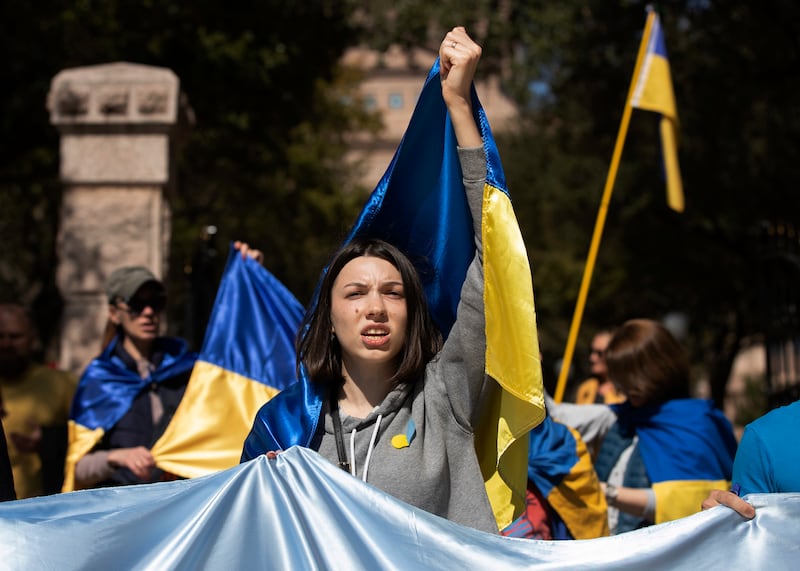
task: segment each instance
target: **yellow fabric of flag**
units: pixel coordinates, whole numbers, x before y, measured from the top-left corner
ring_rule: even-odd
[[[660,123],[660,133],[667,189],[667,200],[670,207],[681,213],[684,209],[684,197],[677,152],[678,117],[669,63],[662,28],[657,14],[653,12],[650,16],[652,20],[645,54],[629,104],[634,108],[656,112],[662,115]]]

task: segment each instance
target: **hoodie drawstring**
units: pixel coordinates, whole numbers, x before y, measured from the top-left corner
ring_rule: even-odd
[[[362,477],[362,481],[367,482],[368,469],[382,419],[382,414],[379,414],[376,420],[368,448]],[[351,433],[350,444],[351,475],[356,476],[357,472],[355,456],[355,437],[357,432],[354,428]]]

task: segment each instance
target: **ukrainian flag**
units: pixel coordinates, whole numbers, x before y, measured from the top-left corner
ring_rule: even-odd
[[[646,473],[646,479],[637,478],[636,469],[628,470],[623,486],[638,487],[648,483],[655,493],[655,524],[685,517],[700,511],[700,505],[712,489],[729,489],[733,462],[737,445],[730,421],[709,399],[685,399],[673,399],[660,404],[636,407],[627,402],[611,406],[617,416],[617,422],[605,436],[595,463],[595,468],[601,481],[607,480],[622,451],[627,448],[636,436],[638,440],[637,452],[629,459],[629,466],[641,462]]]
[[[577,431],[549,417],[531,432],[529,451],[528,476],[548,502],[558,517],[565,530],[554,535],[554,539],[591,539],[609,535],[607,504],[588,449]]]
[[[631,107],[661,113],[660,132],[667,187],[667,198],[669,206],[676,211],[682,212],[684,208],[684,198],[677,152],[678,117],[663,31],[657,12],[651,11],[645,28],[649,34],[646,40],[646,49],[630,100]]]
[[[120,337],[115,337],[98,357],[92,360],[81,377],[72,403],[68,425],[68,445],[65,464],[65,473],[62,492],[75,490],[75,468],[79,460],[93,449],[106,433],[127,413],[136,397],[152,383],[158,383],[191,373],[198,354],[189,350],[188,344],[182,339],[166,337],[159,339],[159,350],[165,353],[160,366],[146,378],[128,369],[123,361],[115,355],[115,349]]]
[[[243,259],[240,253],[231,247],[201,351],[182,400],[170,424],[151,450],[157,465],[166,471],[188,479],[236,466],[239,462],[243,442],[261,405],[296,380],[294,338],[303,316],[303,307],[285,286],[260,264],[248,257]]]
[[[483,197],[484,299],[486,315],[486,373],[500,385],[495,402],[487,403],[487,410],[476,432],[476,446],[489,497],[500,529],[506,527],[524,509],[529,433],[544,417],[543,387],[531,273],[526,250],[512,206],[497,148],[485,113],[473,87],[473,108],[483,139],[487,162],[487,179]],[[348,238],[366,236],[382,238],[403,250],[418,267],[434,320],[446,337],[454,322],[462,284],[474,255],[474,241],[472,219],[464,193],[456,140],[442,95],[438,59],[427,78],[406,132],[389,167],[368,201]]]

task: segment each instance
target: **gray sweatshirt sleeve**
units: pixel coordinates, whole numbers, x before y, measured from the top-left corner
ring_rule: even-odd
[[[586,445],[590,447],[595,446],[599,447],[603,439],[617,419],[616,415],[608,405],[600,404],[593,404],[555,403],[548,395],[547,402],[548,412],[552,417],[573,428],[579,432]]]
[[[455,323],[435,364],[438,375],[441,379],[454,417],[461,426],[470,431],[474,428],[479,404],[484,400],[486,390],[490,389],[485,372],[485,352],[486,348],[483,294],[483,276],[481,226],[482,205],[486,174],[486,162],[483,147],[470,148],[458,148],[466,194],[472,216],[475,239],[475,256],[468,270],[463,284]]]

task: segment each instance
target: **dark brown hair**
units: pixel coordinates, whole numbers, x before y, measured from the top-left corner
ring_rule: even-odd
[[[690,397],[689,380],[689,364],[687,355],[679,343],[665,327],[656,321],[645,319],[634,319],[626,322],[616,330],[606,350],[605,356],[609,378],[623,390],[630,397],[636,397],[640,405],[650,405],[662,403],[674,399],[686,398]]]
[[[399,366],[391,380],[394,385],[415,382],[422,377],[427,364],[442,348],[442,337],[432,320],[422,285],[416,269],[407,257],[399,249],[384,241],[376,239],[354,239],[338,251],[331,260],[319,286],[317,300],[312,311],[306,314],[296,340],[296,346],[298,374],[302,362],[311,381],[322,383],[342,383],[342,358],[339,343],[331,335],[332,324],[331,319],[332,287],[343,267],[352,260],[359,257],[375,257],[391,263],[400,273],[404,288],[407,310],[406,342],[399,356]]]

